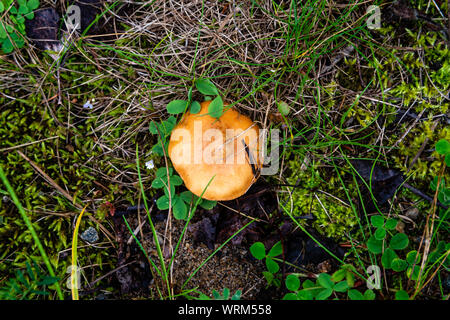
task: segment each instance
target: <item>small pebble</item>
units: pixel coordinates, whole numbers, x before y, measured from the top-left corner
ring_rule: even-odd
[[[97,231],[92,227],[90,227],[82,233],[80,237],[83,240],[90,243],[94,243],[98,241],[99,239],[99,237]]]

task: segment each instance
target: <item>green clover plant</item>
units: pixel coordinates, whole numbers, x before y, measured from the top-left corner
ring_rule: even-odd
[[[276,242],[272,247],[266,254],[266,248],[262,242],[255,242],[250,248],[250,252],[256,260],[261,260],[265,259],[265,263],[268,271],[264,271],[263,274],[267,281],[269,285],[273,283],[274,285],[279,286],[281,281],[274,275],[280,270],[279,264],[274,260],[280,260],[276,258],[276,257],[282,254],[283,251],[282,246],[280,241]]]
[[[332,275],[325,273],[320,273],[317,277],[315,282],[309,279],[305,280],[302,285],[298,274],[290,274],[286,277],[285,282],[286,287],[290,292],[283,297],[283,300],[325,300],[329,298],[333,295],[335,300],[339,299],[336,293],[347,293],[347,297],[351,300],[375,300],[375,294],[372,290],[368,289],[363,293],[355,289],[352,289],[354,285],[354,266],[346,264],[341,266],[339,270]]]
[[[223,101],[216,87],[210,80],[204,79],[199,79],[195,81],[195,86],[199,92],[206,96],[205,100],[210,100],[212,95],[216,97],[212,100],[208,108],[208,112],[212,117],[219,118],[223,113]],[[200,103],[192,99],[192,86],[188,92],[188,100],[179,100],[181,99],[174,100],[168,103],[166,107],[169,114],[177,114],[184,113],[188,108],[192,114],[196,114],[200,111],[201,107]]]
[[[189,191],[185,191],[178,195],[175,191],[175,187],[183,185],[183,180],[173,172],[173,168],[165,168],[165,167],[157,169],[155,178],[151,184],[152,188],[165,190],[163,195],[157,199],[156,204],[159,210],[168,210],[171,205],[175,219],[185,220],[188,216],[188,208],[191,203],[196,203],[199,198]],[[211,210],[217,202],[204,199],[200,199],[199,205],[206,210]],[[170,189],[170,195],[168,194]]]
[[[7,54],[12,52],[15,47],[21,49],[25,43],[24,38],[26,34],[25,29],[25,18],[30,20],[34,18],[34,11],[40,6],[39,0],[18,0],[14,2],[14,0],[0,0],[0,17],[6,17],[5,20],[0,19],[0,43],[3,53]]]
[[[224,288],[222,293],[219,292],[215,290],[212,291],[214,301],[215,300],[231,300],[233,301],[240,300],[242,292],[241,290],[237,290],[231,297],[230,295],[230,291],[228,288]],[[210,300],[212,299],[208,296],[200,292],[198,300]]]

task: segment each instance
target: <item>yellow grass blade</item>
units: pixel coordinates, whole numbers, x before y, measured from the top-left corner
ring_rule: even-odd
[[[78,289],[78,284],[79,282],[77,270],[78,270],[77,263],[77,252],[78,234],[79,228],[81,221],[83,215],[87,206],[87,204],[82,210],[80,214],[77,219],[74,231],[72,242],[72,258],[71,279],[71,283],[72,299],[75,300],[79,300]]]

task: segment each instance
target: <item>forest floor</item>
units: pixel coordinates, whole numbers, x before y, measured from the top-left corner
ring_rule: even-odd
[[[0,1],[0,176],[0,299],[70,299],[76,290],[81,299],[358,299],[448,299],[450,290],[449,256],[450,155],[450,21],[447,0],[379,1],[369,10],[370,2],[321,0],[127,1],[76,0],[72,1]],[[161,148],[181,114],[169,113],[167,107],[172,100],[201,101],[213,98],[198,87],[202,81],[227,103],[256,122],[261,128],[280,133],[280,141],[269,148],[279,150],[279,167],[275,174],[260,176],[244,196],[230,201],[208,202],[183,198],[188,192],[183,183],[174,183],[173,193],[181,207],[163,208],[164,188],[156,187],[158,169],[173,168]],[[76,17],[79,9],[80,28],[72,32],[63,16]],[[75,257],[80,286],[75,290],[69,285]],[[177,181],[176,172],[170,171],[170,181]],[[374,287],[367,282],[376,279]]]

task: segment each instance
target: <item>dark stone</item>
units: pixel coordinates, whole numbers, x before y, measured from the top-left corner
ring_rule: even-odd
[[[59,51],[61,44],[59,38],[59,32],[60,16],[56,10],[52,8],[45,8],[34,11],[34,19],[25,21],[26,33],[28,37],[37,48],[44,50]]]

